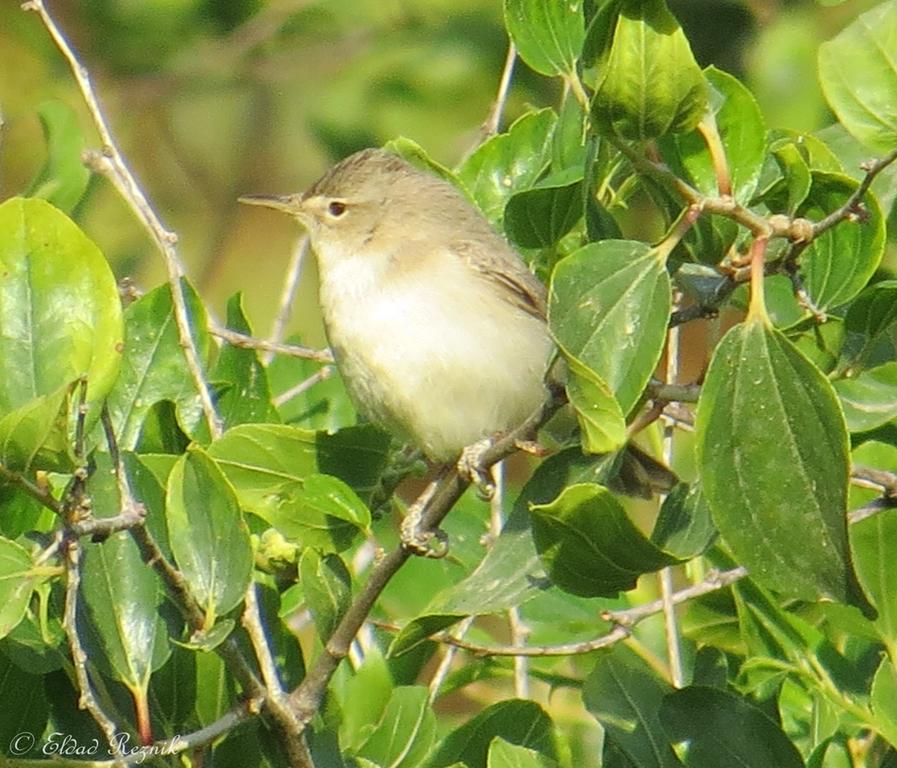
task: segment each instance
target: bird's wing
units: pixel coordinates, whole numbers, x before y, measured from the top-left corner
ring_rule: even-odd
[[[490,237],[490,243],[484,244],[469,240],[458,240],[451,243],[450,250],[464,260],[469,267],[505,290],[504,297],[515,306],[541,320],[545,321],[547,314],[547,292],[545,287],[526,267],[520,258],[507,243],[496,236],[494,242]]]

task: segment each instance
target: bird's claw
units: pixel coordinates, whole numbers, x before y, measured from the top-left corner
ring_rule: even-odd
[[[474,484],[480,497],[487,501],[492,499],[495,494],[495,485],[490,473],[483,463],[483,458],[486,452],[494,445],[493,437],[486,437],[471,445],[464,448],[458,461],[457,467],[460,474]]]
[[[449,550],[449,542],[448,535],[440,529],[433,531],[422,531],[420,525],[420,514],[415,515],[412,508],[403,520],[401,526],[401,538],[402,546],[414,555],[434,559],[440,559],[446,556]]]

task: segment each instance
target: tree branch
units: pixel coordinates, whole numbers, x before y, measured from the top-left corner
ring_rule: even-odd
[[[332,353],[326,349],[318,350],[298,345],[281,343],[257,338],[223,327],[214,326],[210,328],[210,332],[233,346],[248,349],[256,349],[277,354],[313,360],[325,363],[333,363]]]
[[[222,427],[213,402],[209,384],[204,375],[198,351],[191,333],[189,315],[181,281],[184,271],[175,247],[177,236],[164,227],[126,163],[114,139],[90,80],[89,72],[79,59],[45,6],[44,0],[28,0],[22,4],[22,9],[36,12],[59,50],[67,61],[101,140],[102,151],[86,151],[84,161],[89,168],[107,177],[123,197],[156,244],[166,264],[179,340],[211,434],[214,438],[221,434]]]
[[[301,683],[291,694],[291,702],[298,713],[301,722],[306,726],[318,710],[327,685],[338,666],[348,653],[350,645],[369,615],[376,601],[392,578],[413,554],[400,545],[383,557],[374,567],[366,583],[327,642],[322,652]],[[421,513],[420,532],[434,532],[471,482],[454,466],[439,482]],[[531,438],[534,432],[565,402],[559,393],[554,395],[521,426],[499,440],[485,452],[482,458],[482,466],[487,467],[516,451],[518,441]]]

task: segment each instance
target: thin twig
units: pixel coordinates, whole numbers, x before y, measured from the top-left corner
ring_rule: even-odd
[[[335,371],[333,365],[325,365],[314,373],[278,395],[272,399],[272,404],[276,407],[280,407],[294,398],[305,392],[313,386],[332,377]]]
[[[664,567],[659,574],[670,676],[673,686],[680,689],[684,684],[684,677],[678,624],[673,597],[674,589],[672,567]],[[670,326],[667,332],[665,384],[672,387],[678,386],[681,332],[679,326]],[[668,421],[663,424],[663,458],[665,466],[672,466],[674,447],[675,427]],[[681,302],[681,292],[675,290],[673,300],[673,307],[677,309]],[[659,496],[661,505],[667,496],[666,492]],[[719,139],[714,123],[712,135]],[[722,170],[718,168],[718,174],[723,174]],[[720,175],[720,185],[724,180]]]
[[[490,646],[455,640],[445,633],[434,634],[430,639],[455,645],[479,656],[512,656],[523,655],[533,657],[580,655],[611,646],[629,637],[634,626],[649,617],[664,612],[664,601],[660,599],[629,609],[605,612],[601,618],[614,625],[608,632],[590,640],[565,644],[521,647],[513,645],[500,645]],[[712,573],[704,581],[675,592],[671,596],[672,604],[677,605],[724,588],[747,576],[747,570],[741,566],[727,571]]]
[[[885,156],[874,161],[864,164],[865,175],[857,188],[842,206],[813,225],[813,238],[832,228],[841,222],[857,214],[863,198],[869,190],[877,175],[897,159],[897,148]]]
[[[241,622],[248,635],[259,666],[266,689],[266,707],[272,718],[281,732],[283,742],[293,768],[315,768],[302,732],[302,727],[289,704],[289,700],[282,686],[269,645],[257,599],[257,584],[253,581],[245,592],[244,607]]]
[[[87,656],[78,633],[77,618],[81,574],[80,569],[80,542],[72,537],[65,544],[65,571],[66,575],[65,600],[63,615],[63,627],[68,641],[79,691],[79,708],[87,710],[104,734],[111,752],[116,758],[121,755],[120,747],[119,730],[111,718],[103,709],[95,697],[87,668]]]
[[[507,52],[500,80],[498,91],[491,113],[482,126],[482,129],[485,139],[498,133],[501,123],[508,96],[517,54],[516,47],[513,41],[509,41]]]
[[[312,360],[327,363],[333,362],[332,353],[326,349],[317,350],[299,345],[279,343],[257,338],[226,328],[217,326],[210,328],[210,332],[233,346],[248,349],[256,349],[272,353]]]
[[[897,474],[883,470],[862,466],[854,466],[851,473],[851,481],[858,485],[862,485],[879,490],[883,496],[891,498],[897,498]]]
[[[179,339],[212,436],[220,436],[222,427],[213,402],[210,387],[203,372],[199,355],[190,328],[190,322],[181,280],[185,273],[175,247],[177,236],[164,227],[126,163],[112,135],[86,68],[80,61],[58,26],[45,7],[44,0],[27,0],[21,7],[37,13],[54,42],[68,63],[99,135],[102,146],[101,152],[85,152],[85,163],[93,170],[109,178],[153,239],[163,256],[167,269]]]
[[[7,483],[17,486],[26,493],[44,506],[61,516],[63,513],[63,506],[61,502],[54,497],[48,488],[42,487],[32,482],[21,474],[10,470],[0,464],[0,478]]]
[[[302,722],[307,725],[317,712],[328,684],[340,663],[347,655],[351,642],[368,617],[373,606],[389,582],[412,555],[411,551],[399,545],[381,558],[372,570],[366,583],[349,608],[302,682],[291,694],[291,700]],[[470,484],[470,480],[454,468],[444,475],[427,503],[422,509],[420,531],[424,533],[435,531],[443,519]],[[521,426],[498,441],[482,456],[482,466],[487,467],[516,451],[518,441],[531,439],[535,432],[563,403],[563,396],[558,391]]]
[[[692,403],[696,403],[699,398],[701,390],[701,386],[697,384],[675,384],[667,382],[665,383],[658,380],[651,380],[647,388],[646,393],[654,400],[658,400],[667,403],[675,402]]]
[[[428,684],[428,702],[432,705],[438,696],[439,691],[450,671],[459,650],[457,646],[448,643],[441,659]],[[457,640],[461,641],[470,629],[474,622],[476,616],[469,616],[464,619],[448,634]]]
[[[292,251],[278,306],[278,310],[274,319],[268,341],[273,344],[278,344],[283,341],[287,325],[292,315],[293,304],[297,293],[305,260],[309,250],[309,238],[307,234],[303,234],[298,239]],[[261,361],[266,365],[270,364],[275,353],[274,349],[266,349]]]

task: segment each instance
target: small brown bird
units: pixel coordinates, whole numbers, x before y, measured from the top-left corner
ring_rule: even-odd
[[[519,425],[546,399],[545,374],[554,349],[546,324],[545,288],[527,268],[518,254],[457,188],[383,150],[369,149],[352,155],[332,168],[304,194],[279,197],[247,197],[243,202],[275,208],[295,216],[307,228],[318,262],[322,313],[327,336],[346,387],[361,413],[399,437],[419,447],[427,457],[440,463],[456,459],[466,446]]]

